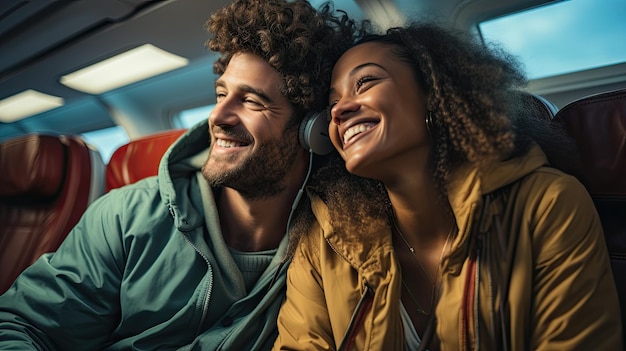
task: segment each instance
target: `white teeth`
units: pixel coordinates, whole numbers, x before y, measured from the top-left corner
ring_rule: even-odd
[[[369,124],[359,124],[350,128],[344,133],[343,140],[344,144],[352,137],[356,135],[366,131],[372,128],[373,126]]]
[[[220,139],[217,139],[216,144],[217,146],[225,148],[228,148],[240,146],[243,144],[232,141],[228,141]]]

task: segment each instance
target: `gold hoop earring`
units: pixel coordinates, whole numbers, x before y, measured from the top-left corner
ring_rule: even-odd
[[[433,136],[434,128],[433,114],[432,111],[428,110],[428,113],[425,119],[425,121],[426,127],[428,132],[431,137]]]

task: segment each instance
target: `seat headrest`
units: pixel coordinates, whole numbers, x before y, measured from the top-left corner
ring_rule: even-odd
[[[562,108],[555,117],[555,121],[562,124],[565,128],[575,139],[581,156],[582,168],[577,176],[593,197],[609,200],[626,198],[626,89],[588,96],[575,101]]]
[[[47,135],[30,135],[22,137],[14,138],[0,143],[0,168],[3,180],[0,184],[0,197],[9,198],[15,197],[26,198],[32,201],[39,201],[52,198],[60,191],[64,178],[64,169],[66,161],[66,147],[59,137]]]
[[[136,182],[147,177],[157,175],[160,162],[164,154],[167,150],[187,129],[176,129],[161,132],[145,136],[131,141],[114,151],[106,168],[106,191]]]
[[[552,120],[558,111],[558,107],[553,103],[545,98],[539,95],[530,93],[523,93],[522,96],[523,102],[527,104],[534,112],[538,114],[538,117],[548,120]]]

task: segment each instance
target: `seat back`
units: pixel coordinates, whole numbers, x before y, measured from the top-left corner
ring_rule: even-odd
[[[568,135],[567,131],[554,120],[559,110],[557,106],[545,98],[539,95],[526,92],[521,93],[521,102],[527,113],[521,114],[513,122],[518,136],[522,136],[522,138],[532,138],[542,149],[551,165],[567,173],[574,174],[580,165],[576,149],[575,141]]]
[[[538,117],[543,118],[548,120],[552,120],[558,112],[558,107],[550,101],[543,97],[539,95],[530,93],[523,93],[522,97],[525,103],[536,113]]]
[[[556,115],[554,121],[561,124],[575,139],[582,164],[576,176],[585,186],[593,199],[602,222],[621,305],[622,319],[626,323],[626,89],[616,91],[592,95],[573,102],[563,107]]]
[[[98,152],[87,144],[79,136],[69,136],[30,134],[0,142],[0,166],[2,180],[0,186],[0,293],[6,291],[21,272],[44,253],[55,251],[79,219],[90,203],[104,192],[104,164]]]
[[[177,129],[158,133],[132,140],[114,151],[106,168],[106,191],[126,185],[134,183],[139,180],[157,174],[161,158],[173,142],[177,140],[187,129]]]

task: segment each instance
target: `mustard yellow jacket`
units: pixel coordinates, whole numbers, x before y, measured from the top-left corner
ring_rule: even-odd
[[[457,221],[458,233],[453,242],[451,252],[443,259],[441,297],[436,309],[437,331],[442,350],[502,350],[505,344],[512,350],[622,350],[622,338],[618,299],[600,222],[594,206],[584,187],[574,178],[546,165],[546,156],[535,146],[524,157],[497,164],[481,178],[473,168],[460,171],[449,189],[449,199]],[[302,239],[288,270],[286,299],[278,317],[279,335],[274,346],[275,350],[338,350],[348,330],[354,334],[352,350],[404,350],[405,340],[400,312],[401,273],[388,226],[382,224],[373,240],[360,240],[361,233],[336,232],[329,222],[329,210],[319,197],[312,196],[312,208],[317,220],[309,235]],[[504,282],[510,276],[507,294]],[[508,304],[499,303],[504,294]]]

